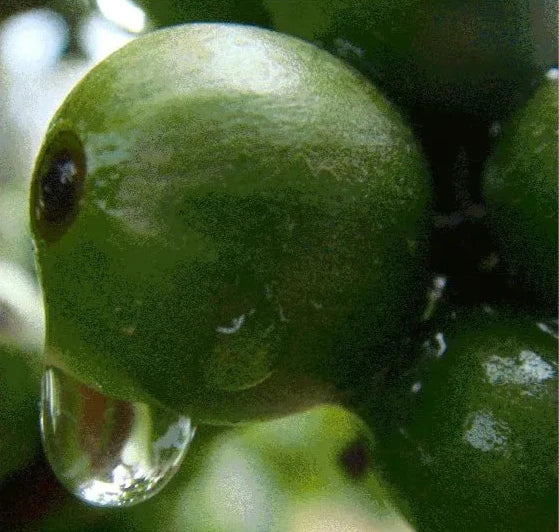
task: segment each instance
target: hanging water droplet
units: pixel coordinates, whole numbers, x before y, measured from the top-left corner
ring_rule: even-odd
[[[178,469],[193,437],[195,430],[189,419],[163,407],[123,401],[105,396],[81,383],[53,366],[46,370],[42,385],[41,426],[45,452],[52,468],[63,485],[79,498],[90,504],[98,506],[129,506],[144,501],[159,492],[173,476]]]

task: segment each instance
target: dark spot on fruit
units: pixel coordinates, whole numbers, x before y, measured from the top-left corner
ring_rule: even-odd
[[[50,167],[41,182],[41,198],[43,206],[44,218],[50,222],[58,223],[64,220],[72,209],[76,202],[76,182],[78,170],[68,151],[61,151],[51,163]]]
[[[344,470],[351,478],[358,479],[364,475],[370,464],[370,453],[366,441],[363,439],[359,439],[352,442],[340,455],[340,462],[341,466]]]
[[[67,132],[61,132],[56,135],[47,147],[43,151],[35,171],[32,202],[32,211],[33,229],[44,239],[48,241],[56,240],[62,236],[73,222],[78,212],[83,192],[83,184],[86,171],[84,153],[81,143],[73,133]]]

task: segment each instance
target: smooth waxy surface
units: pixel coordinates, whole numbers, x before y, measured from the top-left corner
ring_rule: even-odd
[[[490,217],[491,228],[499,246],[505,266],[514,277],[513,281],[522,285],[536,295],[539,303],[555,310],[557,306],[558,236],[557,186],[558,166],[557,144],[558,140],[558,83],[556,78],[547,80],[525,107],[521,108],[505,128],[492,156],[488,162],[484,178],[484,194]]]
[[[419,530],[553,531],[557,528],[557,321],[544,321],[502,308],[458,310],[436,324],[433,334],[415,368],[395,381],[385,401],[384,418],[376,417],[379,438],[376,457],[385,477],[398,490],[402,508]]]
[[[376,82],[389,96],[408,108],[497,116],[507,112],[530,92],[536,76],[555,63],[557,52],[556,42],[557,14],[556,2],[531,1],[493,2],[410,0],[354,0],[350,2],[343,0],[263,0],[270,15],[274,29],[312,41],[350,62]]]
[[[391,351],[405,336],[422,298],[424,252],[429,204],[429,185],[422,159],[400,117],[370,85],[331,56],[298,40],[256,28],[201,24],[156,32],[131,43],[94,69],[72,92],[51,123],[33,175],[31,213],[47,316],[46,360],[103,393],[131,400],[157,400],[200,421],[231,422],[282,415],[317,403],[336,400],[338,391],[373,385],[397,351]]]

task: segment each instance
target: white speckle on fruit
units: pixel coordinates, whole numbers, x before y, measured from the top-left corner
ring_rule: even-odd
[[[223,334],[233,334],[239,331],[243,324],[245,320],[245,314],[244,314],[236,318],[233,318],[232,322],[230,326],[220,326],[216,327],[216,332]]]

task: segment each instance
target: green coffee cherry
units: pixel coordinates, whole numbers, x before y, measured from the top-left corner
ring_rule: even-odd
[[[536,77],[556,62],[557,50],[556,40],[557,14],[556,2],[525,1],[497,2],[448,1],[372,0],[262,0],[269,11],[274,29],[310,40],[347,60],[373,79],[387,94],[405,107],[416,110],[442,110],[487,116],[499,116],[508,111],[531,92]]]
[[[396,358],[422,304],[430,190],[424,163],[411,135],[395,111],[362,77],[329,54],[297,39],[256,28],[231,25],[198,24],[154,32],[127,45],[92,70],[68,97],[51,123],[35,167],[31,191],[31,219],[46,310],[46,375],[43,388],[43,426],[46,452],[58,476],[74,493],[98,505],[130,505],[157,491],[176,469],[193,435],[193,423],[224,424],[282,416],[320,403],[349,400],[352,394],[370,393]],[[145,451],[131,456],[124,451],[132,445]],[[86,429],[97,438],[79,437]],[[111,489],[98,490],[98,481]]]
[[[533,97],[512,119],[505,127],[502,135],[486,167],[484,179],[484,194],[492,230],[500,249],[505,266],[513,278],[513,282],[519,282],[536,296],[539,303],[554,310],[557,306],[558,236],[557,187],[558,163],[557,148],[558,84],[557,79],[548,78]]]
[[[283,414],[332,398],[332,386],[348,387],[362,375],[371,380],[393,354],[380,349],[401,338],[418,311],[413,297],[420,292],[429,191],[423,162],[410,134],[392,108],[371,86],[328,54],[298,40],[256,28],[221,25],[194,25],[152,33],[128,45],[93,70],[73,91],[51,123],[34,172],[31,202],[32,223],[47,312],[47,362],[107,394],[127,399],[154,400],[204,421],[232,422]]]
[[[425,344],[423,353],[414,369],[394,382],[392,392],[387,393],[383,416],[377,412],[378,446],[375,456],[384,476],[397,489],[402,506],[411,522],[421,530],[553,531],[557,528],[557,322],[540,320],[502,308],[460,309],[437,323],[431,340]]]

